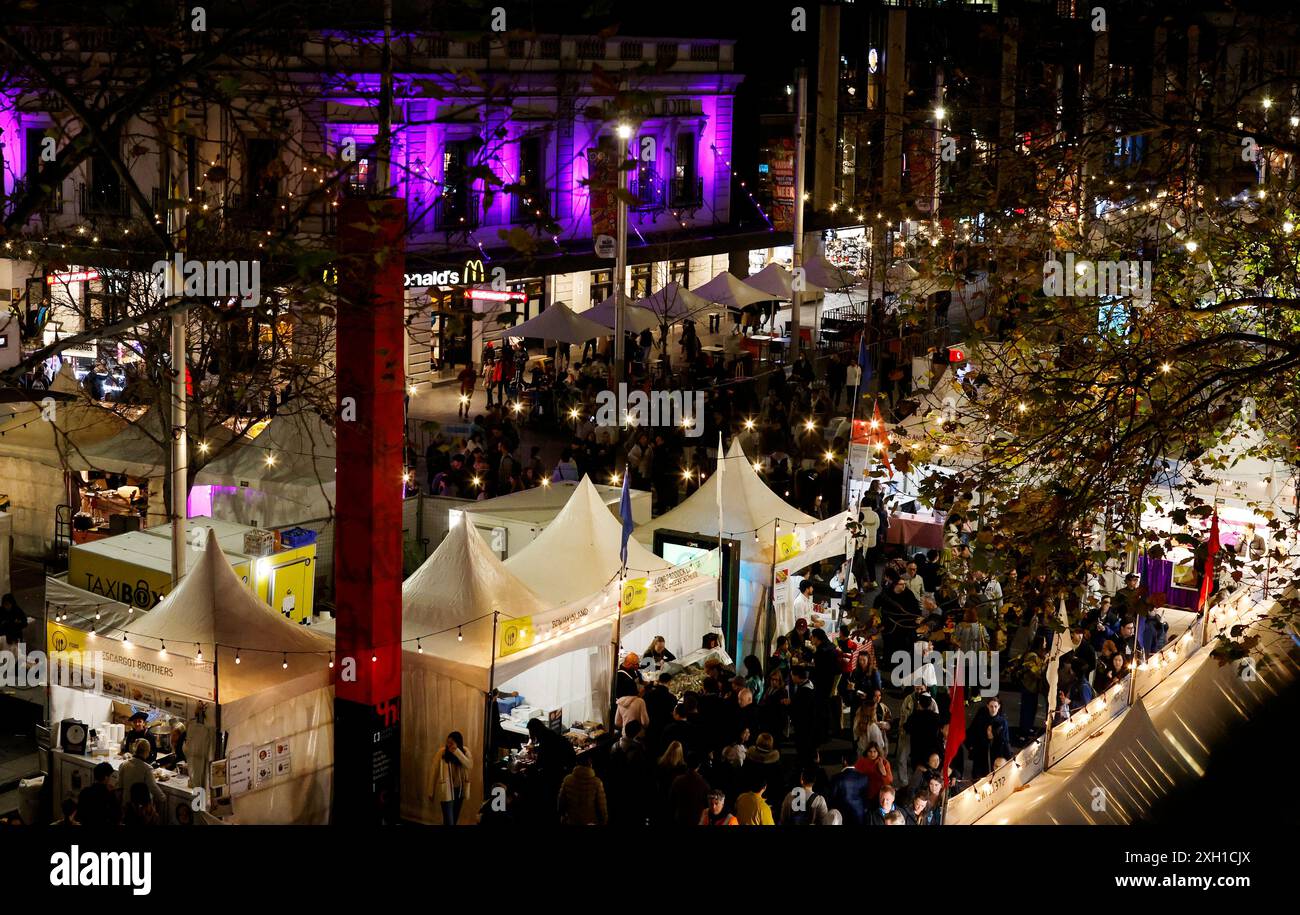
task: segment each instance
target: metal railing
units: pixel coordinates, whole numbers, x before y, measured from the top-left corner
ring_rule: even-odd
[[[670,205],[677,207],[701,206],[703,202],[703,178],[672,178],[669,184],[669,191]]]
[[[446,232],[471,231],[479,227],[481,219],[481,195],[476,192],[466,192],[459,194],[446,194],[436,199],[431,210],[431,222],[433,230]]]
[[[125,188],[120,186],[96,186],[82,183],[78,185],[79,213],[85,215],[113,216],[126,217],[131,216],[131,199]]]

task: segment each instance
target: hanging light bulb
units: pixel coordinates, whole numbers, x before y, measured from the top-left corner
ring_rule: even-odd
[[[196,641],[196,660],[201,662],[203,659],[203,655],[202,650],[200,645]]]
[[[129,647],[130,645],[129,639],[127,633],[123,632],[123,645]]]
[[[458,642],[463,642],[463,630],[458,626],[458,635],[457,633]]]
[[[334,661],[332,651],[329,655],[328,667],[333,670],[334,665]]]
[[[417,654],[423,654],[423,650],[421,641],[417,638]]]
[[[373,653],[372,654],[372,663],[377,662],[377,654]]]
[[[165,658],[167,654],[166,646],[164,641],[160,640],[160,644],[159,657]]]
[[[282,668],[283,669],[287,670],[288,666],[287,656],[287,652],[283,653]]]
[[[237,648],[235,653],[234,663],[237,665],[241,664],[240,652]]]

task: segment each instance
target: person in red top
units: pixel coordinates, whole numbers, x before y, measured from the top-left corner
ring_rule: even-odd
[[[889,762],[882,754],[879,747],[873,744],[867,748],[867,752],[856,761],[854,768],[867,777],[866,796],[869,803],[877,804],[882,788],[893,785],[892,769]]]
[[[457,417],[469,419],[470,403],[477,379],[477,375],[472,365],[467,363],[458,374],[457,378],[460,384],[460,399]]]
[[[846,680],[852,672],[856,664],[857,655],[861,648],[858,642],[851,637],[851,632],[849,624],[842,624],[839,628],[839,637],[835,643],[840,655],[840,670]]]

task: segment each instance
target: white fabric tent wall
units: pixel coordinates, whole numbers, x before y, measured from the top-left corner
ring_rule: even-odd
[[[311,629],[298,626],[263,604],[244,584],[229,563],[211,531],[202,555],[172,592],[150,611],[128,618],[125,629],[138,651],[156,650],[169,641],[177,656],[185,656],[189,645],[198,645],[206,658],[216,658],[217,699],[222,709],[222,727],[230,733],[227,749],[288,737],[294,776],[233,800],[233,822],[240,824],[327,823],[332,790],[333,746],[333,687],[327,662],[334,642]],[[108,638],[120,637],[121,630],[100,630]]]
[[[767,625],[774,567],[794,564],[798,567],[836,554],[836,546],[828,544],[809,554],[806,562],[799,554],[786,561],[776,561],[777,533],[773,519],[781,521],[780,537],[785,537],[800,528],[834,524],[821,521],[787,504],[762,481],[737,439],[733,441],[729,451],[718,459],[718,470],[694,493],[673,509],[635,530],[635,538],[643,543],[653,543],[655,531],[660,529],[702,534],[706,537],[717,537],[719,524],[719,486],[721,490],[723,535],[739,542],[741,557],[737,618],[739,657],[754,654],[762,658],[768,657]],[[841,537],[838,542],[841,553],[843,541]],[[778,628],[772,635],[782,634]]]
[[[195,476],[195,483],[258,491],[266,495],[262,498],[221,498],[214,501],[214,517],[245,524],[255,520],[263,527],[273,527],[304,520],[330,517],[335,497],[336,440],[333,428],[318,414],[308,409],[292,412],[282,409],[254,439],[243,438],[227,446],[224,452],[203,466]]]
[[[506,567],[542,597],[555,604],[578,599],[604,589],[618,576],[621,567],[620,550],[621,524],[613,516],[588,477],[584,477],[565,506],[550,524],[529,545],[506,561]],[[672,565],[633,539],[628,544],[628,577],[670,569]]]
[[[1241,676],[1237,663],[1219,664],[1205,647],[1131,709],[1109,733],[1094,737],[978,820],[979,825],[1022,824],[1128,824],[1146,815],[1155,801],[1180,784],[1202,776],[1216,747],[1221,750],[1230,729],[1300,676],[1296,647],[1290,637],[1257,622],[1250,630],[1261,638],[1253,652],[1267,659],[1256,663],[1254,679]],[[1093,809],[1096,788],[1104,789],[1108,802],[1102,810]],[[1269,612],[1278,612],[1275,602]]]

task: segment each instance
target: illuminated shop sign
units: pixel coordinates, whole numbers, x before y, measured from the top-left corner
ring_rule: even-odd
[[[444,269],[426,272],[404,274],[404,288],[411,288],[442,286],[452,286],[484,282],[486,271],[482,259],[470,259],[462,267],[453,269]]]

